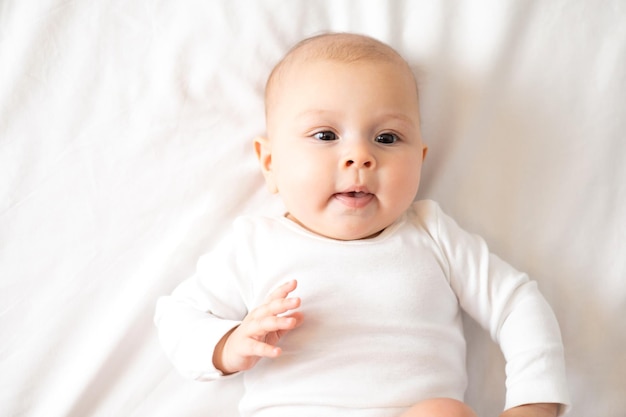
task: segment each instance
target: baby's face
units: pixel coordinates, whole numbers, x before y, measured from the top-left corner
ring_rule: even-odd
[[[399,64],[374,61],[347,63],[325,60],[294,62],[281,79],[268,118],[268,140],[259,139],[255,144],[266,179],[271,190],[279,193],[288,211],[288,217],[312,232],[334,239],[350,240],[374,237],[398,218],[411,204],[419,188],[421,166],[426,151],[420,136],[418,100],[414,82],[409,69]]]

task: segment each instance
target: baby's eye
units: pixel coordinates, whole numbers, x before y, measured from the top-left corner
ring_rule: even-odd
[[[375,140],[377,142],[383,144],[391,144],[395,143],[398,139],[397,136],[391,133],[385,133],[378,135]]]
[[[324,141],[330,141],[337,140],[337,135],[334,133],[330,131],[323,131],[314,134],[314,137],[319,140]]]

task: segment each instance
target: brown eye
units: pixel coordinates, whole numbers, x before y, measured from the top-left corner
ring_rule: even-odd
[[[383,144],[391,144],[395,143],[398,139],[396,135],[389,133],[385,133],[378,135],[375,140],[377,142]]]
[[[336,134],[330,131],[323,131],[315,134],[314,137],[319,140],[324,141],[332,141],[337,139],[337,138]]]

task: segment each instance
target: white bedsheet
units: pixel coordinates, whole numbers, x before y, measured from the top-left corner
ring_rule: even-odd
[[[430,147],[419,197],[434,198],[467,229],[484,235],[495,252],[532,275],[555,310],[562,327],[573,405],[571,416],[622,417],[626,409],[626,191],[626,8],[624,0],[358,1],[334,0],[125,1],[3,0],[0,4],[0,416],[62,417],[107,416],[236,416],[239,378],[213,384],[185,381],[174,372],[159,348],[151,320],[156,297],[165,294],[194,270],[196,258],[215,244],[236,214],[280,209],[280,203],[266,193],[252,152],[251,139],[264,131],[262,90],[270,68],[293,42],[322,31],[354,31],[369,34],[391,44],[420,70],[425,139]],[[466,398],[481,416],[496,416],[503,404],[504,369],[497,347],[472,323],[467,324],[471,384]]]

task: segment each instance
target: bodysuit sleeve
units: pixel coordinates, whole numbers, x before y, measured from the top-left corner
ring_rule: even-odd
[[[158,298],[154,320],[157,327],[160,342],[166,354],[179,373],[188,378],[199,380],[212,380],[222,378],[222,373],[213,366],[212,357],[215,346],[228,331],[238,325],[247,313],[245,300],[246,286],[241,277],[248,275],[241,270],[246,264],[242,257],[242,251],[238,250],[235,238],[224,242],[214,250],[200,258],[194,275],[179,285],[170,296]]]
[[[499,344],[506,361],[506,409],[529,403],[560,403],[562,413],[571,402],[568,397],[563,346],[559,328],[555,315],[539,291],[536,283],[490,252],[484,240],[461,229],[452,219],[442,212],[433,202],[430,211],[435,219],[436,229],[433,233],[441,251],[451,286],[457,295],[461,307],[484,328],[489,332],[493,340]]]

